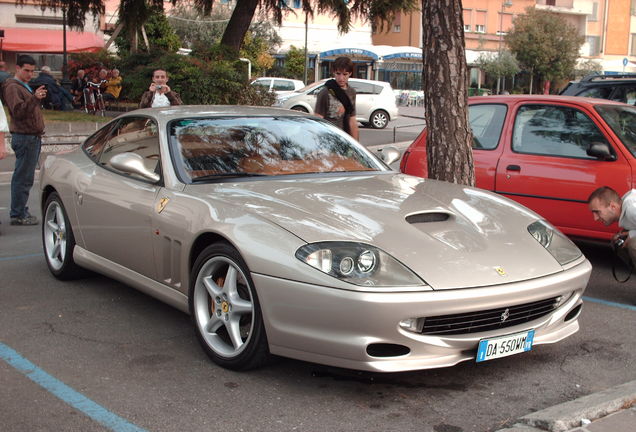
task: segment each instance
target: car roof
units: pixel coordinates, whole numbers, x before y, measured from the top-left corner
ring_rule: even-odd
[[[261,116],[266,117],[278,116],[295,117],[312,117],[305,113],[274,107],[256,107],[241,105],[181,105],[157,108],[149,108],[139,109],[123,115],[150,115],[168,121],[175,118],[192,117],[231,117],[242,116],[257,117]]]
[[[593,106],[594,105],[627,105],[621,102],[602,99],[574,96],[550,95],[531,95],[526,94],[522,95],[506,95],[484,96],[474,96],[468,98],[469,104],[478,103],[511,103],[520,101],[529,102],[563,102],[581,105]]]

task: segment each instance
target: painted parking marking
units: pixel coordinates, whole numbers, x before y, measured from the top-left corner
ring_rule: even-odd
[[[588,297],[584,296],[582,298],[584,301],[588,301],[594,303],[600,304],[612,307],[616,307],[634,311],[636,311],[636,306],[615,302],[604,300]]]
[[[7,261],[18,260],[35,257],[42,257],[45,255],[42,253],[35,253],[31,254],[28,254],[16,256],[2,257],[0,257],[0,261]]]
[[[140,428],[115,414],[68,386],[35,365],[8,346],[0,342],[0,358],[15,369],[46,390],[72,407],[82,412],[93,420],[115,432],[148,432],[144,429]]]

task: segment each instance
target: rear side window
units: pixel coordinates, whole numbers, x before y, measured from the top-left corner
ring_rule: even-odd
[[[576,96],[585,97],[598,98],[605,99],[609,99],[612,89],[611,87],[598,87],[594,88],[590,88],[581,92]]]
[[[514,124],[512,144],[513,150],[520,153],[537,154],[560,157],[569,157],[591,159],[596,159],[587,155],[588,148],[594,143],[602,143],[609,144],[594,122],[583,112],[577,109],[565,106],[551,105],[524,105],[518,110]]]
[[[370,83],[349,81],[349,85],[355,89],[357,94],[376,94],[375,86],[376,88],[376,86]]]
[[[293,82],[285,80],[274,80],[274,83],[273,90],[286,91],[292,91],[294,90],[294,86]]]
[[[497,147],[502,130],[507,110],[507,106],[502,104],[480,104],[469,106],[469,121],[473,134],[473,148],[491,150]]]

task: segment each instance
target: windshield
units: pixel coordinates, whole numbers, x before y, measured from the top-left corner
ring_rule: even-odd
[[[632,155],[636,157],[636,107],[619,105],[596,105],[596,110],[619,138]]]
[[[369,153],[359,144],[342,131],[329,123],[312,117],[226,117],[222,118],[188,118],[172,121],[169,126],[171,149],[177,173],[185,183],[208,181],[238,177],[257,177],[300,174],[389,170],[386,166]]]

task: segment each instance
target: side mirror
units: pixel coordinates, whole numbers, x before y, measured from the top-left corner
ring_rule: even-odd
[[[596,142],[591,144],[587,151],[587,155],[605,161],[611,161],[616,160],[616,156],[612,154],[610,148],[608,144],[599,142]]]
[[[396,147],[392,146],[387,146],[379,150],[381,153],[381,159],[385,164],[390,165],[396,161],[400,159],[401,155],[400,151]]]
[[[148,170],[144,164],[144,159],[138,154],[129,152],[125,152],[113,156],[109,161],[111,166],[125,173],[131,174],[135,174],[153,182],[158,182],[160,179],[160,175],[152,171]]]

